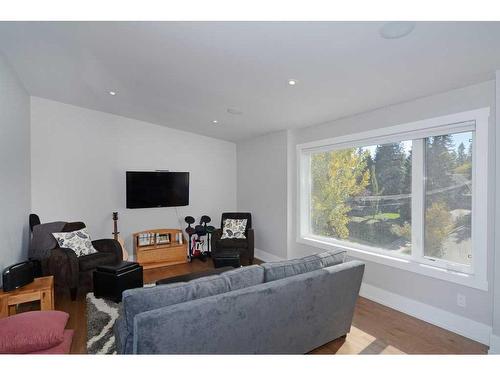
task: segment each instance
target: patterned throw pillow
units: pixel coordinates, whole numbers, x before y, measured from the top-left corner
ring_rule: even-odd
[[[232,239],[246,239],[245,232],[246,227],[247,223],[247,219],[225,219],[223,225],[222,234],[221,239],[231,238]]]
[[[74,251],[78,257],[91,254],[98,252],[92,245],[90,237],[88,233],[87,228],[83,228],[83,229],[71,232],[66,232],[52,233],[58,243],[60,248],[68,248]]]

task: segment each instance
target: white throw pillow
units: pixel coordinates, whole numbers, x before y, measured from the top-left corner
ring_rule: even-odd
[[[224,219],[221,239],[246,239],[245,232],[246,227],[247,223],[247,219]]]
[[[83,228],[83,229],[71,232],[66,232],[52,233],[58,243],[60,248],[68,248],[74,251],[78,257],[95,253],[98,251],[92,245],[90,237],[88,233],[87,228]]]

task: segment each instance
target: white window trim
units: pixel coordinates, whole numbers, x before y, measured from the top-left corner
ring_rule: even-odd
[[[473,110],[379,129],[296,145],[297,159],[297,242],[303,244],[322,249],[344,248],[349,256],[386,265],[482,290],[488,290],[487,273],[488,213],[489,156],[488,137],[490,108]],[[309,157],[312,152],[327,151],[338,149],[386,143],[466,131],[475,130],[474,136],[473,159],[474,170],[473,183],[472,209],[474,213],[472,225],[473,266],[456,267],[445,261],[426,261],[421,257],[415,259],[415,252],[422,254],[422,228],[412,233],[412,243],[417,244],[416,248],[412,249],[412,256],[390,255],[386,250],[310,234],[310,197],[308,193],[310,185]],[[417,173],[422,174],[421,179],[412,179],[412,195],[423,193],[423,170]],[[423,158],[422,152],[413,153],[413,158]],[[416,217],[412,216],[412,220],[424,221],[421,214]],[[474,121],[475,125],[465,123]],[[411,204],[415,204],[414,198]],[[465,272],[466,267],[469,273]]]

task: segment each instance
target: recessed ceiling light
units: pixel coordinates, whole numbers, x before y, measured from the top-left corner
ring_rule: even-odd
[[[109,93],[108,91],[109,95],[114,96],[116,96],[117,92],[115,91],[109,91]]]
[[[227,109],[227,112],[234,115],[242,115],[243,113],[241,109],[237,108],[232,107]]]
[[[220,122],[217,120],[213,120],[212,122],[213,124],[217,124]]]
[[[379,32],[382,38],[387,39],[396,39],[401,38],[408,35],[414,30],[415,26],[415,22],[407,21],[394,21],[392,22],[387,22],[381,27]]]
[[[293,79],[289,79],[288,81],[288,85],[293,86],[295,86],[297,84],[297,80]]]

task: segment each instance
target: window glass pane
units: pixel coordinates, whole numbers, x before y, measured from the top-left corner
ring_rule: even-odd
[[[401,253],[409,254],[411,250],[411,141],[400,142],[323,152],[319,152],[311,154],[311,227],[314,234],[354,242]]]
[[[424,234],[425,238],[424,255],[430,257],[467,265],[471,264],[472,256],[471,230],[472,184],[472,131],[431,137],[425,139],[425,173],[426,177],[425,188],[425,219]]]

